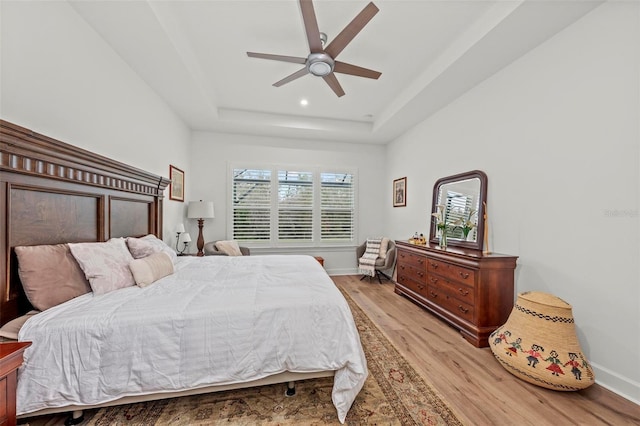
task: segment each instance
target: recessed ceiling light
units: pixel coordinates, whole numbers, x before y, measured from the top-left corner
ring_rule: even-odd
[[[309,105],[308,104],[308,100],[306,99],[301,99],[300,101],[300,105],[305,106]]]

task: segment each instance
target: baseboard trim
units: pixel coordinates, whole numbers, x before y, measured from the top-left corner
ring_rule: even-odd
[[[595,363],[591,362],[591,367],[593,368],[597,384],[636,404],[640,405],[640,383],[633,381]]]

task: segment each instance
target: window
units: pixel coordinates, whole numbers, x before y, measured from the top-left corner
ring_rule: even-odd
[[[355,240],[354,229],[354,220],[355,212],[353,174],[349,173],[321,173],[321,241],[351,241]]]
[[[231,227],[232,238],[237,240],[268,243],[274,245],[350,244],[355,242],[355,223],[356,211],[355,174],[351,172],[322,171],[318,169],[266,168],[249,168],[231,167],[232,183],[232,213],[233,223]]]
[[[233,176],[232,200],[233,216],[233,231],[234,239],[241,240],[252,240],[257,241],[270,239],[271,216],[270,212],[271,188],[271,170],[233,169]]]
[[[472,207],[472,197],[464,194],[448,190],[446,197],[446,212],[447,222],[452,224],[457,223],[464,222],[468,217]],[[449,237],[463,239],[463,234],[462,227],[456,226],[449,235]]]
[[[278,240],[283,241],[313,241],[313,172],[278,171]]]

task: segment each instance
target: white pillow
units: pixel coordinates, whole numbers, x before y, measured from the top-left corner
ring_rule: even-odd
[[[135,285],[134,279],[129,268],[129,264],[133,259],[123,238],[115,238],[106,242],[86,243],[70,243],[69,246],[72,254],[80,266],[89,282],[93,291],[97,295],[107,293],[119,289]]]
[[[132,256],[136,259],[143,258],[158,252],[165,252],[170,257],[171,261],[175,264],[177,260],[177,253],[163,241],[151,234],[150,234],[140,238],[136,238],[130,237],[126,239],[127,245]]]
[[[164,277],[174,273],[174,266],[168,254],[164,252],[158,252],[146,257],[132,260],[129,264],[129,267],[132,273],[136,283],[140,287],[144,287]]]
[[[243,255],[239,247],[238,243],[234,239],[229,241],[217,241],[214,246],[220,251],[230,256],[241,256]]]
[[[384,237],[381,241],[380,248],[379,257],[382,259],[386,259],[387,252],[388,250],[389,238]]]

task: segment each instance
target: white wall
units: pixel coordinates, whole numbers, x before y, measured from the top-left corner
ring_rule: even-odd
[[[390,236],[404,240],[416,230],[426,230],[433,183],[440,177],[474,169],[486,171],[489,180],[488,201],[490,250],[519,256],[516,278],[516,293],[533,290],[552,293],[572,304],[579,338],[585,353],[595,369],[597,382],[640,403],[640,243],[639,211],[640,179],[640,86],[640,10],[637,2],[611,2],[605,4],[466,94],[392,143],[388,147],[388,179],[408,175],[408,206],[403,209],[388,209]],[[412,167],[416,158],[423,158],[423,167]]]
[[[188,180],[193,198],[214,201],[216,218],[205,222],[204,231],[205,242],[227,238],[227,202],[230,198],[229,192],[228,167],[229,163],[245,162],[262,164],[339,167],[356,169],[359,198],[358,241],[362,241],[368,237],[381,235],[385,227],[384,213],[380,206],[391,203],[391,182],[386,180],[383,172],[385,166],[384,147],[316,141],[310,141],[205,132],[194,132],[193,137],[192,179]],[[256,253],[301,253],[325,257],[325,269],[332,274],[355,273],[357,265],[354,246],[341,248],[318,248],[263,250],[255,249]],[[197,235],[197,225],[193,219],[189,225],[189,231],[194,241]]]
[[[0,3],[1,19],[1,34],[0,115],[3,119],[46,135],[168,178],[170,162],[188,172],[190,134],[188,129],[166,105],[77,14],[66,2],[12,2],[4,1]],[[168,189],[164,204],[164,239],[169,242],[174,240],[173,227],[183,214],[184,204],[168,200]]]

